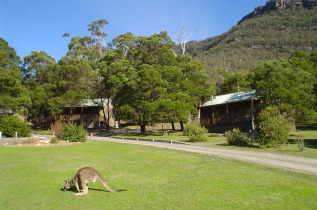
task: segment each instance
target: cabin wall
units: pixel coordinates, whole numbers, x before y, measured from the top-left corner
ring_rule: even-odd
[[[252,127],[251,101],[244,101],[240,102],[228,104],[224,104],[206,107],[202,107],[200,111],[201,111],[201,116],[200,121],[201,125],[206,127],[210,132],[225,132],[226,130],[230,130],[235,127],[240,128],[243,130],[250,130]]]
[[[99,126],[104,127],[105,123],[103,111],[103,107],[107,118],[108,114],[107,113],[108,110],[107,107],[96,106],[92,106],[90,107],[67,107],[63,109],[63,113],[59,116],[60,119],[65,122],[70,121],[75,122],[79,124],[82,123],[85,127],[92,128],[98,128]],[[115,121],[112,110],[112,106],[110,106],[110,125],[112,128],[115,124]]]

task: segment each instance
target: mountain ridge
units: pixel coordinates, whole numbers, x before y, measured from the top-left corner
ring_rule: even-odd
[[[303,6],[296,9],[285,3],[295,2],[295,0],[284,1],[283,7],[275,7],[270,10],[266,9],[263,13],[258,13],[251,18],[250,13],[242,18],[239,24],[232,27],[229,31],[217,36],[208,38],[201,41],[193,41],[188,43],[186,52],[195,58],[206,63],[206,69],[223,69],[230,73],[243,69],[249,70],[264,61],[290,57],[294,52],[299,50],[311,52],[317,49],[317,8],[314,6],[317,0],[296,0],[297,4],[307,2],[311,3],[311,7]],[[273,3],[280,2],[280,0],[268,1],[264,7]]]
[[[280,10],[285,10],[287,9],[296,10],[304,8],[308,9],[312,9],[316,7],[317,7],[317,0],[271,0],[267,1],[265,6],[260,6],[255,8],[254,11],[243,17],[238,23],[239,24],[246,20],[265,13],[269,11]]]

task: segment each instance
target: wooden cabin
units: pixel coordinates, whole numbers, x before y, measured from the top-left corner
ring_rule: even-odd
[[[106,100],[100,101],[102,100],[98,99],[91,100],[86,99],[81,101],[78,104],[70,106],[64,107],[63,112],[59,117],[61,120],[65,122],[70,121],[84,124],[85,127],[93,128],[97,128],[104,127],[105,123],[105,119],[104,117],[105,115],[107,120],[108,116],[108,101]],[[110,104],[110,126],[113,127],[115,126],[115,120],[113,112],[113,108],[110,100],[109,106]]]
[[[255,90],[250,90],[248,91],[240,92],[213,97],[208,101],[199,107],[199,112],[200,124],[205,127],[211,132],[219,133],[223,133],[234,128],[238,128],[243,131],[254,130],[254,117],[255,113],[254,108],[257,103],[255,100]]]

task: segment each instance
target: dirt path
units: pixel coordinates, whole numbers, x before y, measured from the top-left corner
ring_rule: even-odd
[[[140,145],[157,147],[190,152],[202,154],[212,155],[244,161],[251,162],[263,165],[279,168],[286,170],[294,171],[312,174],[317,176],[317,159],[292,156],[251,151],[245,151],[232,149],[216,148],[212,148],[196,146],[189,145],[175,144],[171,144],[155,142],[150,142],[130,140],[123,140],[106,137],[96,137],[96,136],[92,138],[95,140],[107,141],[121,143],[135,144]]]

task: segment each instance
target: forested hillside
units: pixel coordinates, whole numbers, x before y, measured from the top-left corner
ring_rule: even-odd
[[[312,9],[301,8],[296,10],[288,9],[283,10],[277,9],[264,12],[241,22],[236,26],[232,27],[229,31],[219,36],[209,38],[199,42],[190,42],[187,46],[186,52],[206,63],[206,69],[212,72],[216,70],[223,69],[230,73],[243,69],[248,70],[264,61],[282,58],[288,58],[296,51],[300,50],[308,52],[316,51],[317,45],[317,10],[316,7]]]

